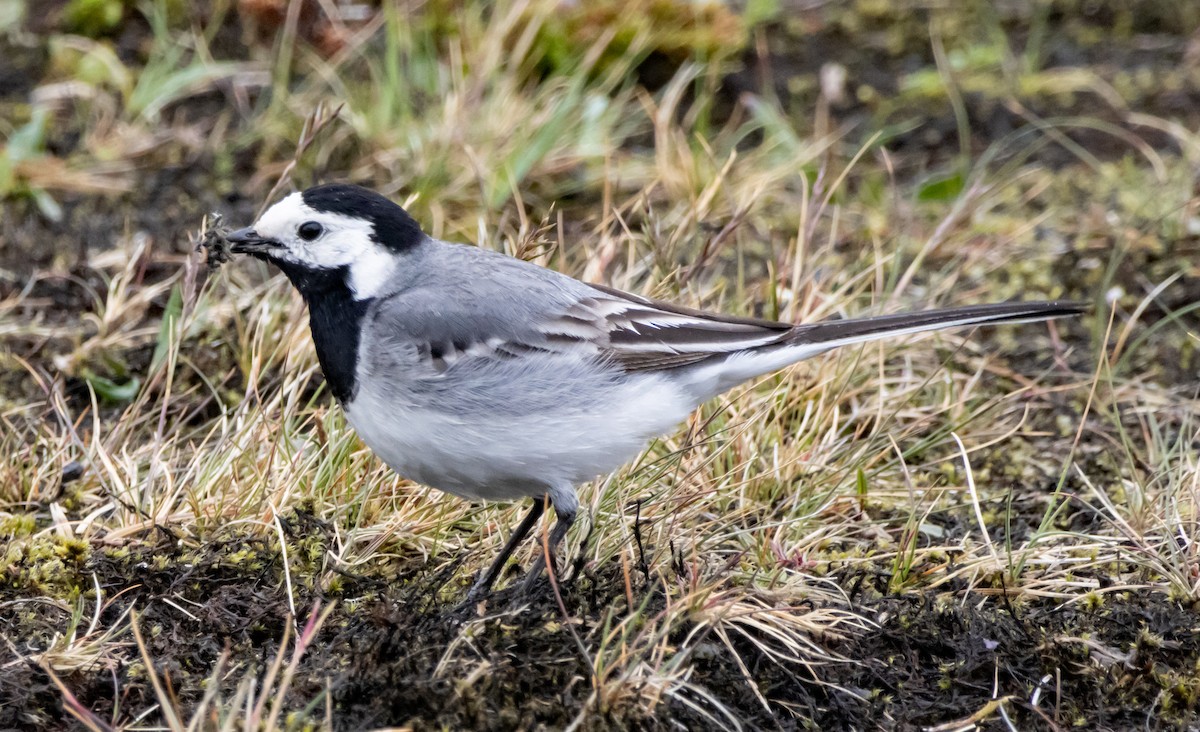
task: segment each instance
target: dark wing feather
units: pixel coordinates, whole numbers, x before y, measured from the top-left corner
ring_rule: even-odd
[[[519,292],[502,293],[514,301],[507,310],[483,305],[475,301],[485,294],[477,292],[448,302],[445,298],[429,299],[438,306],[413,309],[411,303],[389,303],[397,321],[406,323],[406,337],[422,344],[420,351],[435,371],[443,371],[462,358],[517,358],[536,354],[603,358],[629,372],[665,371],[690,366],[738,352],[792,346],[821,346],[828,348],[894,335],[960,326],[1043,320],[1082,312],[1085,306],[1069,302],[1002,303],[798,325],[762,319],[731,316],[692,309],[592,284],[582,297],[562,302],[540,317],[535,313],[522,314]]]
[[[597,297],[583,299],[573,308],[581,311],[570,314],[578,321],[586,321],[600,333],[601,353],[628,372],[670,370],[699,363],[715,356],[772,345],[784,339],[793,327],[788,324],[768,320],[730,316],[683,307],[593,284]]]

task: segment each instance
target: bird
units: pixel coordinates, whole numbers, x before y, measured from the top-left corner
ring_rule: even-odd
[[[346,183],[327,183],[289,194],[268,208],[251,226],[224,234],[230,251],[269,262],[281,270],[306,303],[312,340],[327,386],[363,443],[398,475],[470,501],[534,500],[498,555],[467,591],[467,602],[486,597],[513,552],[551,505],[557,518],[523,585],[532,592],[549,556],[551,564],[579,509],[577,487],[619,468],[639,454],[651,440],[671,431],[701,404],[739,384],[841,346],[940,329],[1045,320],[1083,313],[1082,304],[1064,301],[1007,302],[797,324],[697,310],[582,281],[533,263],[470,245],[446,242],[429,236],[400,205],[370,189]]]

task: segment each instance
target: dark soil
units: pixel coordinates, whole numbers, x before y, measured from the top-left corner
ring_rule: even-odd
[[[1018,729],[1172,729],[1195,721],[1200,703],[1200,638],[1195,631],[1196,608],[1127,592],[1073,605],[1050,599],[992,597],[963,602],[957,587],[928,593],[887,594],[888,577],[855,570],[837,576],[852,595],[856,611],[878,623],[877,628],[842,641],[823,640],[828,648],[854,660],[820,666],[818,676],[771,661],[747,641],[735,648],[771,709],[763,709],[725,647],[717,641],[700,643],[691,681],[710,691],[751,729],[915,729],[971,716],[997,697],[1012,697],[1006,708]],[[564,586],[563,599],[574,624],[566,624],[547,587],[520,613],[479,621],[473,608],[461,609],[437,599],[445,579],[430,574],[419,558],[392,560],[361,576],[337,575],[336,590],[315,590],[322,577],[292,566],[296,606],[303,616],[317,599],[339,603],[304,657],[291,691],[298,703],[314,699],[312,719],[322,719],[327,694],[338,728],[351,730],[383,726],[502,730],[560,726],[588,702],[591,668],[573,650],[572,631],[588,637],[628,611],[618,566],[591,569]],[[185,705],[198,701],[202,684],[223,651],[237,667],[261,671],[271,663],[290,616],[280,554],[270,542],[227,535],[190,548],[165,536],[156,545],[127,550],[98,549],[65,565],[89,586],[93,572],[107,601],[100,622],[111,624],[133,606],[157,670]],[[56,687],[39,667],[9,664],[0,676],[0,729],[58,728],[68,722]],[[89,709],[145,708],[155,697],[135,647],[125,647],[113,667],[85,669],[62,677]],[[17,647],[44,641],[62,628],[64,611],[47,605],[12,605],[27,596],[19,563],[0,585],[0,626]],[[682,702],[667,702],[650,717],[632,716],[628,708],[592,717],[591,728],[668,729],[708,727],[712,722]],[[449,673],[433,674],[466,623],[471,623],[471,652],[453,654]],[[639,585],[635,599],[651,613],[663,608],[661,587]],[[309,518],[293,517],[288,529],[310,537],[321,531]],[[522,600],[505,590],[487,602],[491,612]],[[236,674],[225,679],[227,696],[242,678]]]

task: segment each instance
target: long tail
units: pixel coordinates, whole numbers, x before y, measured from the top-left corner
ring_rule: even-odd
[[[1033,322],[1080,314],[1087,309],[1083,303],[1064,301],[1043,301],[977,305],[838,321],[828,321],[795,326],[787,340],[790,344],[820,346],[823,350],[888,337],[959,327],[992,324]]]
[[[694,392],[705,397],[713,396],[743,382],[838,347],[892,337],[960,327],[1041,321],[1080,314],[1088,308],[1084,303],[1064,301],[1047,301],[977,305],[846,320],[838,320],[798,325],[774,345],[736,352],[721,360],[708,363],[692,371],[690,381]]]

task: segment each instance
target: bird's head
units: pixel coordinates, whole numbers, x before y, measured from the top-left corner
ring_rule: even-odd
[[[426,239],[419,226],[399,205],[368,189],[348,184],[326,184],[289,195],[272,206],[251,226],[226,234],[232,252],[250,255],[277,264],[302,293],[320,283],[343,283],[357,300],[368,299],[384,292],[403,259]]]

